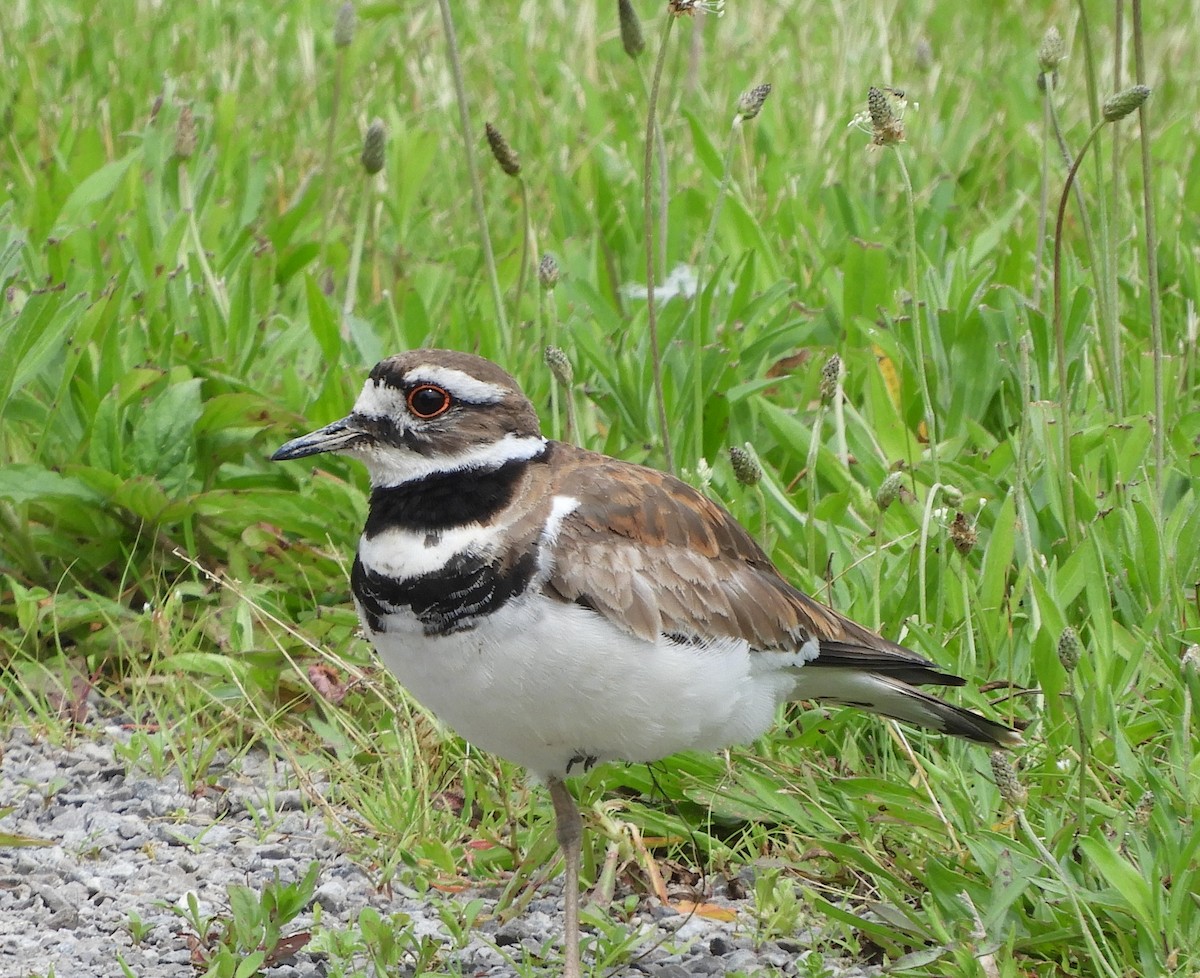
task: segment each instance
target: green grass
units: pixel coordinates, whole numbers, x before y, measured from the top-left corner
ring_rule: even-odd
[[[725,17],[679,21],[669,37],[657,112],[668,162],[667,264],[705,259],[699,301],[659,301],[663,399],[677,467],[755,530],[798,585],[988,687],[961,700],[1029,725],[1028,746],[1013,757],[1026,796],[1018,812],[1002,803],[984,752],[843,713],[793,706],[774,734],[727,757],[682,756],[648,769],[608,766],[580,785],[592,827],[604,828],[611,806],[676,859],[716,870],[769,856],[788,871],[763,888],[753,928],[786,931],[799,903],[829,920],[827,951],[881,955],[907,975],[1115,975],[1195,972],[1200,924],[1200,768],[1193,700],[1199,692],[1200,402],[1195,352],[1200,174],[1193,130],[1194,13],[1154,8],[1145,27],[1157,220],[1163,356],[1153,357],[1136,119],[1105,128],[1076,182],[1092,215],[1104,206],[1100,273],[1090,268],[1074,201],[1063,234],[1063,391],[1048,280],[1034,289],[1044,124],[1035,53],[1050,16],[1039,4],[730,4]],[[517,904],[554,866],[547,807],[513,770],[447,738],[373,665],[350,610],[346,568],[364,513],[363,472],[337,459],[315,471],[265,461],[282,440],[343,415],[374,360],[403,348],[441,344],[497,357],[521,380],[551,429],[574,401],[583,445],[663,466],[646,305],[622,290],[646,279],[642,174],[648,82],[665,26],[665,4],[640,3],[648,47],[636,63],[623,52],[614,4],[452,4],[504,316],[498,315],[479,237],[440,14],[431,5],[362,4],[352,45],[333,48],[334,4],[102,5],[61,1],[0,9],[2,145],[0,160],[0,728],[20,721],[65,737],[74,676],[159,726],[145,756],[201,781],[212,749],[271,740],[301,771],[327,767],[360,821],[335,816],[346,845],[380,875],[427,888],[467,874],[504,881]],[[1059,24],[1068,40],[1055,109],[1073,151],[1091,129],[1082,42],[1074,6]],[[872,85],[905,88],[907,142],[883,149],[849,124]],[[1086,1],[1101,98],[1111,92],[1112,10]],[[526,194],[533,238],[562,268],[555,291],[540,295],[523,262]],[[385,170],[369,182],[359,163],[362,134],[375,116],[389,129]],[[495,122],[522,159],[521,182],[506,178],[485,151],[484,122]],[[355,955],[382,954],[380,921],[363,919],[357,932],[323,938]],[[765,470],[754,491],[735,482],[726,450],[749,442]],[[775,87],[760,116],[729,132],[740,93],[764,81]],[[835,351],[844,363],[843,402],[821,404],[821,367]],[[567,351],[575,386],[559,392],[542,356],[549,342]],[[313,689],[314,668],[328,664],[351,687],[338,706]],[[899,468],[910,494],[881,511],[875,492]],[[1118,302],[1116,351],[1098,316],[1099,287]],[[1078,631],[1082,656],[1069,674],[1056,651],[1067,626]],[[337,62],[345,61],[331,167],[325,163]],[[978,541],[959,554],[949,532],[960,510]],[[1055,203],[1067,170],[1051,146],[1048,197]],[[587,873],[598,873],[609,835],[593,832]],[[185,109],[194,117],[194,150],[178,154]],[[1165,411],[1156,419],[1155,368],[1161,370]],[[597,960],[621,943],[603,928]],[[1071,428],[1064,458],[1060,404]]]

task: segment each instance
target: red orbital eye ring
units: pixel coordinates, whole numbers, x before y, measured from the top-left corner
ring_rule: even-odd
[[[422,384],[412,389],[407,396],[407,406],[411,413],[416,417],[423,420],[430,420],[446,412],[452,404],[452,398],[446,390],[433,384]]]

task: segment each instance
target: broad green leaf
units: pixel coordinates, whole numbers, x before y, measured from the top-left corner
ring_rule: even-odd
[[[248,954],[242,959],[237,968],[235,973],[234,978],[252,978],[259,973],[264,963],[266,955],[264,951],[257,950]]]
[[[69,223],[78,219],[81,212],[90,205],[107,199],[115,190],[131,165],[142,156],[140,150],[136,150],[121,158],[106,164],[91,174],[78,184],[64,203],[59,213],[59,222]]]
[[[871,322],[876,321],[880,307],[889,308],[893,303],[893,277],[896,273],[894,262],[887,249],[880,245],[852,238],[848,244],[843,265],[842,315],[845,320],[861,317]]]
[[[56,365],[63,359],[64,347],[88,306],[83,296],[69,297],[60,292],[52,291],[29,296],[14,319],[5,322],[2,337],[3,354],[0,358],[0,407],[5,407],[13,395],[43,377],[57,377]]]
[[[130,463],[138,473],[155,476],[168,494],[178,494],[186,489],[192,477],[195,451],[194,427],[203,413],[200,378],[193,378],[172,385],[151,400],[142,414],[136,418],[128,456]]]
[[[305,275],[305,292],[309,329],[320,347],[323,355],[328,363],[333,364],[339,361],[341,342],[336,315],[313,275]]]
[[[694,149],[703,166],[711,176],[719,180],[723,171],[722,160],[722,154],[715,143],[711,135],[711,121],[706,117],[702,119],[695,113],[685,108],[684,113],[692,135]]]
[[[77,479],[54,472],[36,464],[13,464],[0,467],[0,497],[11,503],[18,504],[34,501],[68,497],[92,501],[102,498],[95,490]]]
[[[1119,894],[1135,918],[1152,933],[1159,932],[1163,921],[1159,920],[1154,911],[1151,884],[1144,873],[1115,851],[1110,840],[1088,836],[1080,839],[1079,844],[1092,863]]]
[[[989,536],[982,564],[982,573],[979,585],[979,597],[981,608],[986,611],[992,611],[1003,607],[1007,580],[1012,565],[1016,536],[1016,513],[1015,496],[1010,492],[1002,503]]]

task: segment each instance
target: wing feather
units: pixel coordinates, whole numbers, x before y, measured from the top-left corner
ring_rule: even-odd
[[[541,538],[547,572],[541,583],[548,594],[589,607],[628,632],[652,643],[662,636],[702,644],[718,637],[745,640],[752,654],[803,653],[810,664],[798,670],[793,695],[851,705],[994,746],[1012,746],[1022,741],[1015,730],[914,688],[922,684],[963,685],[963,679],[940,671],[932,661],[872,632],[808,596],[785,580],[750,535],[725,511],[696,490],[666,474],[554,442],[555,477],[542,485],[543,506],[553,506],[550,495],[570,498],[571,508],[551,538]]]
[[[749,533],[724,510],[690,486],[664,473],[566,446],[555,445],[561,470],[555,492],[579,500],[579,504],[563,521],[553,545],[552,571],[545,586],[562,598],[594,608],[631,633],[650,641],[665,633],[700,642],[710,637],[743,638],[754,650],[795,652],[815,638],[824,663],[827,649],[831,665],[852,665],[896,676],[907,681],[956,682],[923,657],[861,627],[787,583]]]

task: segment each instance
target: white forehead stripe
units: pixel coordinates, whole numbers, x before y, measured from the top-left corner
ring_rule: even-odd
[[[395,417],[408,413],[404,401],[404,392],[388,386],[377,383],[373,380],[367,380],[354,406],[353,413],[368,417],[378,418]]]
[[[446,389],[452,394],[466,401],[477,404],[499,403],[510,392],[507,388],[480,380],[460,370],[438,365],[429,364],[418,366],[409,370],[404,378],[409,382],[415,384],[432,384]]]

